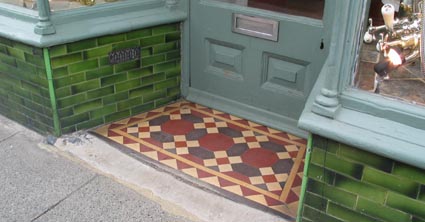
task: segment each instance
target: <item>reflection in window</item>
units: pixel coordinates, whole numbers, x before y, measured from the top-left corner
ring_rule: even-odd
[[[226,2],[250,7],[279,12],[287,14],[302,16],[309,17],[317,19],[322,19],[323,15],[324,5],[324,0],[216,0],[219,1]]]
[[[106,3],[120,1],[118,0],[49,0],[51,10],[53,11],[66,10],[83,7]],[[0,3],[12,4],[15,5],[20,6],[31,9],[37,9],[37,5],[36,0],[0,0]]]
[[[422,5],[419,0],[402,1],[401,4],[384,4],[379,0],[372,0],[369,13],[368,25],[362,35],[363,41],[360,48],[359,60],[354,79],[354,86],[357,88],[386,96],[400,99],[411,103],[425,105],[425,72],[421,70],[421,48],[422,26],[421,9]]]

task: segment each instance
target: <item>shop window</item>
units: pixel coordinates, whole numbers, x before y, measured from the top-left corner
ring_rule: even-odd
[[[296,0],[298,1],[292,0],[216,0],[219,1],[226,2],[240,5],[245,6],[283,13],[288,14],[309,17],[317,19],[322,19],[323,15],[324,5],[324,0]]]
[[[49,0],[51,10],[54,11],[66,10],[83,7],[88,6],[113,2],[121,1],[123,0]],[[0,0],[0,3],[10,4],[20,6],[22,7],[36,10],[37,9],[37,5],[36,0]]]
[[[359,50],[359,55],[354,77],[353,82],[354,87],[362,90],[414,104],[425,105],[425,63],[421,60],[422,25],[422,1],[415,0],[391,1],[372,0],[363,25],[362,39]]]

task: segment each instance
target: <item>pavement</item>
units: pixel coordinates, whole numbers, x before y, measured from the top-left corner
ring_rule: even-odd
[[[58,221],[174,221],[209,221],[214,222],[235,221],[259,221],[266,222],[285,221],[281,217],[235,202],[191,184],[184,182],[179,178],[142,162],[122,152],[100,139],[86,132],[79,132],[58,138],[44,137],[19,125],[0,115],[0,194],[0,221],[21,221],[25,222]]]

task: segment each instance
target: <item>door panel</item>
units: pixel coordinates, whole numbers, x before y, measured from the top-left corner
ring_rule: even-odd
[[[308,95],[313,86],[325,58],[325,52],[320,49],[323,32],[323,26],[320,20],[308,18],[292,16],[215,1],[193,0],[191,4],[190,36],[191,52],[191,87],[213,95],[221,97],[292,119],[298,120]],[[274,41],[232,32],[233,18],[235,13],[278,21],[278,40]]]

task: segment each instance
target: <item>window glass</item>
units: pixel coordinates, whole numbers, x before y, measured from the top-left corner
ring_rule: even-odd
[[[0,4],[1,3],[9,4],[19,6],[26,8],[32,9],[36,9],[36,4],[33,4],[37,1],[35,0],[0,0]]]
[[[425,64],[421,60],[422,24],[421,12],[422,4],[417,0],[394,1],[384,0],[372,0],[361,37],[362,38],[358,62],[353,80],[354,86],[359,89],[409,102],[410,103],[425,105]]]
[[[324,5],[324,0],[216,0],[219,1],[226,2],[240,5],[245,6],[267,10],[279,12],[294,15],[309,17],[317,19],[322,19],[323,15]]]

